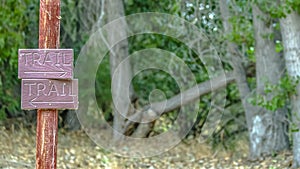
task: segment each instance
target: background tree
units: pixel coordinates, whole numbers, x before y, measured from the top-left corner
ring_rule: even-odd
[[[300,61],[299,57],[300,55],[300,16],[298,12],[299,10],[299,5],[296,0],[294,4],[290,7],[297,9],[291,9],[294,11],[289,11],[284,18],[280,19],[280,23],[284,50],[284,56],[288,73],[295,81],[299,79],[300,73],[300,67],[299,69]],[[293,167],[296,168],[300,167],[300,136],[299,127],[300,127],[299,123],[300,109],[299,104],[300,100],[299,96],[300,92],[300,88],[297,84],[296,92],[291,96],[291,104],[292,108],[291,111],[292,119],[293,141],[293,152],[294,158],[293,163]]]
[[[260,107],[263,105],[255,103],[253,106],[249,101],[255,94],[259,97],[267,97],[269,100],[276,96],[265,92],[266,87],[270,84],[277,84],[284,73],[284,63],[275,49],[275,45],[273,37],[273,30],[270,17],[259,9],[256,4],[252,4],[252,17],[247,14],[244,16],[231,16],[229,8],[230,4],[229,1],[220,0],[220,8],[223,20],[224,29],[227,37],[233,36],[233,38],[229,38],[228,47],[228,54],[230,54],[231,64],[235,72],[236,79],[246,116],[249,134],[250,150],[250,158],[255,159],[260,157],[265,154],[270,154],[288,148],[289,144],[287,133],[286,110],[282,108],[277,110],[277,108],[270,110],[270,107]],[[242,17],[248,17],[253,20],[253,28],[255,42],[251,40],[251,37],[244,37],[250,39],[250,43],[241,42],[249,47],[246,47],[254,50],[256,69],[256,89],[251,89],[246,74],[249,63],[253,62],[248,55],[248,60],[245,60],[247,53],[242,50],[241,46],[234,44],[241,38],[235,38],[235,34],[241,34],[240,30],[234,30],[233,28],[237,27],[240,22],[234,22],[244,18]],[[247,10],[248,2],[242,4],[242,8]],[[255,43],[255,47],[251,47],[254,43]],[[270,67],[274,71],[269,71]]]
[[[125,112],[118,112],[115,107],[113,110],[114,123],[113,121],[113,127],[116,131],[114,133],[114,138],[117,142],[117,140],[121,139],[119,133],[124,133],[125,124],[125,120],[124,115],[128,116],[133,113],[130,108],[132,106],[129,102],[129,105],[126,105],[126,98],[127,96],[123,94],[126,89],[125,88],[124,82],[132,79],[131,66],[128,62],[124,62],[128,64],[122,64],[121,71],[116,71],[121,62],[129,56],[128,47],[128,43],[126,39],[120,42],[117,41],[123,37],[127,37],[126,32],[126,28],[127,26],[125,18],[119,25],[114,25],[108,33],[109,44],[114,47],[110,51],[110,70],[112,79],[114,75],[117,81],[112,87],[112,92],[118,94],[112,97],[118,98],[119,104],[125,109],[121,109]],[[114,20],[124,16],[125,15],[123,2],[119,1],[106,1],[106,10],[108,22],[112,22]],[[132,102],[135,100],[134,91],[131,85],[129,88],[130,93],[130,99]],[[113,46],[116,42],[118,44]]]
[[[256,70],[256,94],[260,97],[265,97],[268,101],[277,96],[273,93],[266,92],[267,86],[271,84],[272,85],[278,84],[280,79],[284,74],[284,60],[280,55],[275,49],[275,44],[273,23],[271,17],[261,11],[257,5],[253,3],[252,7],[253,21],[255,44]],[[286,117],[287,117],[287,112],[285,108],[262,107],[262,108],[256,110],[252,119],[252,128],[250,128],[250,133],[251,155],[255,157],[258,157],[264,154],[270,154],[289,148],[289,142],[287,134],[288,125]]]

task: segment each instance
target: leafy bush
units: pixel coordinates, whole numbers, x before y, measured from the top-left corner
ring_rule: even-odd
[[[28,11],[32,9],[29,8],[29,1],[27,0],[24,1],[20,0],[7,0],[2,2],[0,9],[0,17],[1,21],[0,28],[0,119],[4,119],[7,115],[12,116],[17,115],[20,110],[20,81],[18,80],[17,73],[18,51],[19,48],[26,48],[25,42],[26,30],[31,18],[29,18]],[[37,41],[39,39],[33,39],[33,41]]]

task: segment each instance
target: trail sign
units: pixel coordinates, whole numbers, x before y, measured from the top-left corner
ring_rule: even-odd
[[[37,109],[36,156],[36,169],[56,169],[57,159],[58,115],[58,109],[78,109],[78,80],[73,78],[73,49],[58,49],[60,45],[59,41],[60,37],[60,0],[40,0],[39,31],[39,49],[19,49],[18,58],[18,75],[19,79],[22,79],[21,100],[21,109]]]
[[[19,59],[18,64],[18,75],[20,79],[29,79],[33,78],[38,79],[72,79],[73,75],[73,49],[19,49],[18,58]]]
[[[61,109],[78,109],[78,83],[77,79],[71,80],[61,80],[39,79],[22,79],[21,107],[23,109],[36,109],[41,108],[46,109],[50,108]]]

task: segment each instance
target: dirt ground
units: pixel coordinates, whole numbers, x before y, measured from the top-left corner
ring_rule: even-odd
[[[209,146],[199,142],[195,139],[186,140],[167,152],[155,157],[147,158],[128,158],[120,157],[96,145],[83,131],[71,132],[67,132],[61,129],[59,133],[57,165],[57,169],[115,169],[138,169],[136,168],[146,169],[211,169],[217,168],[242,169],[250,168],[257,169],[277,169],[288,168],[291,166],[292,160],[291,152],[282,153],[272,157],[267,157],[258,161],[250,162],[247,158],[246,151],[242,150],[235,152],[226,152],[222,150],[212,151]],[[9,128],[0,125],[0,168],[7,169],[14,169],[35,168],[35,129],[33,126],[31,129],[20,127],[17,129],[13,126]]]

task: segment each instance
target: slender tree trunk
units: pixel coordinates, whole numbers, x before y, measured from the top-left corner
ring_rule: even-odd
[[[246,99],[250,96],[251,92],[247,79],[246,74],[245,67],[243,64],[242,56],[239,55],[237,51],[238,50],[238,46],[234,43],[230,42],[227,43],[229,57],[231,60],[231,64],[234,70],[236,80],[237,84],[239,90],[242,103],[245,110],[246,119],[249,131],[252,127],[251,123],[253,114],[256,110],[256,108],[250,104]],[[219,1],[221,16],[222,14],[223,25],[225,34],[229,34],[232,32],[232,28],[231,24],[229,20],[231,16],[229,9],[229,5],[227,1],[228,0],[221,0]]]
[[[131,103],[126,103],[127,98],[133,99],[134,93],[133,89],[134,88],[130,87],[130,96],[126,96],[123,94],[126,89],[126,85],[123,85],[125,81],[131,80],[132,74],[131,69],[131,65],[127,62],[123,62],[120,71],[116,71],[117,68],[122,61],[128,57],[128,43],[127,39],[117,42],[121,39],[126,38],[126,33],[127,25],[125,19],[121,19],[119,22],[109,29],[108,34],[108,41],[109,45],[113,47],[110,52],[110,67],[111,77],[116,76],[113,78],[117,81],[113,83],[112,90],[114,90],[112,93],[118,94],[111,97],[118,98],[119,103],[117,103],[123,107],[122,112],[118,112],[116,108],[114,108],[113,113],[114,118],[113,122],[113,126],[114,130],[113,137],[116,142],[123,138],[125,121],[126,120],[123,115],[127,116],[130,112]],[[106,6],[108,22],[110,22],[114,20],[124,16],[124,8],[123,1],[117,0],[106,0]]]
[[[62,41],[61,42],[70,47],[74,47],[75,42],[80,41],[84,41],[83,36],[88,34],[91,35],[96,31],[100,29],[101,26],[105,23],[103,22],[104,10],[105,5],[104,4],[105,0],[96,0],[98,1],[90,0],[78,0],[76,1],[69,1],[61,2],[65,5],[69,5],[71,3],[75,3],[75,6],[72,16],[75,16],[78,20],[78,27],[73,28],[72,25],[75,23],[67,19],[63,19],[61,24],[63,33]],[[64,127],[70,130],[80,130],[81,126],[77,116],[82,116],[82,114],[77,114],[72,110],[65,110],[62,114]],[[87,112],[89,105],[87,100],[80,103],[79,112]],[[74,34],[73,30],[76,30],[76,37],[71,38]],[[67,18],[71,16],[63,16],[63,18]],[[83,100],[80,97],[79,100]]]
[[[252,129],[252,123],[253,115],[257,110],[257,108],[249,103],[246,99],[250,96],[251,92],[249,85],[247,81],[246,73],[241,56],[239,56],[238,51],[237,53],[238,47],[236,44],[231,42],[227,42],[229,58],[231,59],[231,64],[234,70],[236,80],[240,95],[242,103],[245,113],[248,130],[249,133]],[[225,34],[230,34],[232,31],[232,26],[229,20],[231,16],[229,9],[229,5],[227,0],[221,0],[219,1],[221,16],[222,14],[223,25]],[[250,147],[250,155],[252,158],[252,154],[251,147],[254,147],[253,144],[250,134],[249,135],[250,139],[249,145]]]
[[[293,12],[287,15],[286,18],[281,19],[280,22],[282,35],[282,39],[284,48],[284,56],[286,63],[287,70],[289,75],[295,79],[300,76],[300,15],[297,13],[293,11]],[[291,95],[292,109],[292,120],[298,130],[300,127],[300,119],[299,121],[300,113],[300,85],[298,85],[297,88],[296,92],[297,93],[292,96]],[[298,131],[293,133],[293,152],[294,158],[293,163],[293,167],[296,168],[300,167],[300,132]]]

